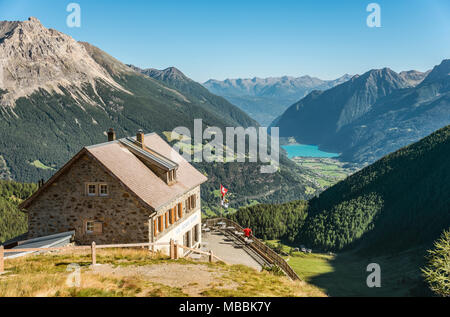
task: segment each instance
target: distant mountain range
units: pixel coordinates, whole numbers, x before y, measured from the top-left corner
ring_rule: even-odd
[[[268,126],[274,119],[282,114],[288,107],[302,98],[310,92],[314,90],[325,90],[349,80],[351,76],[347,74],[335,80],[322,80],[318,78],[308,76],[296,77],[291,77],[287,76],[281,77],[242,79],[227,79],[223,81],[219,81],[212,79],[202,84],[213,93],[222,96],[248,113],[253,118],[264,126]]]
[[[125,65],[91,44],[77,41],[61,32],[46,28],[35,17],[26,21],[0,21],[0,178],[34,182],[42,178],[47,179],[84,146],[106,141],[106,131],[111,127],[115,129],[118,137],[134,135],[138,129],[157,132],[160,136],[178,126],[184,126],[192,129],[194,119],[202,118],[204,126],[217,126],[222,128],[230,126],[259,126],[246,113],[223,98],[215,95],[174,68],[161,72],[154,70],[148,76]],[[269,202],[306,197],[306,184],[297,175],[297,166],[283,158],[280,172],[260,175],[260,163],[236,163],[218,164],[196,163],[197,167],[208,175],[209,181],[202,188],[202,197],[212,206],[218,206],[216,198],[212,192],[223,182],[234,194],[235,199],[231,204],[244,204],[251,199]]]
[[[360,76],[356,75],[351,80],[325,91],[314,91],[287,109],[284,114],[274,121],[273,125],[280,127],[280,135],[286,137],[294,137],[299,143],[320,145],[321,149],[342,154],[341,159],[348,161],[367,164],[408,144],[412,143],[446,125],[450,124],[450,60],[445,60],[431,71],[424,73],[415,71],[396,73],[388,68],[371,70]]]

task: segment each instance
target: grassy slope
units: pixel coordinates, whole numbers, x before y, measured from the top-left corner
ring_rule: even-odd
[[[156,282],[150,278],[146,278],[139,274],[133,274],[124,276],[92,272],[90,266],[90,255],[88,251],[77,251],[73,253],[34,255],[6,261],[7,274],[0,276],[0,297],[5,296],[111,296],[129,297],[136,296],[158,297],[162,296],[181,297],[186,296],[194,287],[201,296],[238,296],[243,297],[266,296],[324,296],[322,292],[315,287],[303,282],[293,282],[286,278],[274,275],[267,272],[258,272],[253,269],[240,265],[229,266],[221,263],[210,264],[190,261],[182,259],[176,261],[172,261],[162,256],[151,256],[148,251],[124,249],[116,250],[111,249],[98,251],[97,264],[111,264],[115,267],[142,268],[154,266],[186,265],[193,280],[186,285],[178,284],[173,284],[174,280],[168,278],[166,282]],[[68,275],[67,266],[72,263],[81,265],[81,286],[76,288],[65,286]],[[201,270],[215,274],[214,282],[206,286],[200,286],[194,273]]]
[[[318,287],[330,296],[431,296],[432,294],[424,282],[420,269],[424,265],[423,260],[424,249],[420,248],[407,250],[394,255],[380,256],[367,256],[363,257],[353,252],[334,254],[290,252],[293,247],[282,245],[283,253],[291,253],[284,257],[300,277],[306,282]],[[381,288],[368,288],[366,282],[367,277],[370,273],[365,271],[369,263],[379,263],[381,270]],[[279,241],[268,241],[273,247]]]

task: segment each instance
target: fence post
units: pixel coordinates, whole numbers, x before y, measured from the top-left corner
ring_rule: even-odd
[[[212,263],[213,263],[213,252],[214,251],[210,250],[209,258],[209,262]]]
[[[177,260],[178,258],[178,249],[179,251],[178,245],[176,242],[174,245],[174,259]]]
[[[93,241],[91,247],[92,264],[92,265],[96,265],[96,245],[95,241]]]
[[[175,253],[174,246],[174,241],[172,238],[170,241],[170,258],[172,261],[175,257],[174,251]]]
[[[0,274],[4,272],[4,246],[0,246]]]

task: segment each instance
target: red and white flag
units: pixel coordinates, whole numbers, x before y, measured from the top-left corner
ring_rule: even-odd
[[[223,198],[225,196],[228,191],[229,190],[224,187],[225,186],[220,185],[220,190]]]

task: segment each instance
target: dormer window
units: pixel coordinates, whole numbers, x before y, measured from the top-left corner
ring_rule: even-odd
[[[175,170],[171,170],[169,171],[168,172],[168,183],[170,184],[176,181],[176,174]]]
[[[141,131],[137,135],[136,139],[128,138],[120,139],[119,142],[126,146],[130,151],[154,173],[167,184],[170,185],[174,184],[176,181],[176,169],[179,167],[178,164],[151,148],[146,145],[144,147],[144,135]]]

